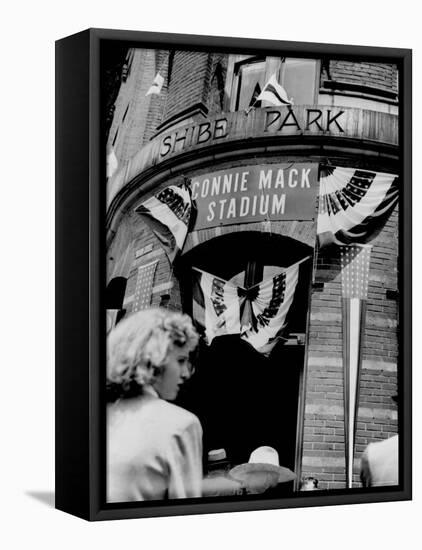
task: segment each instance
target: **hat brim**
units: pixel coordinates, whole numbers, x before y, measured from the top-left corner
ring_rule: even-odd
[[[266,463],[246,463],[234,467],[229,472],[231,477],[236,480],[245,482],[250,478],[258,474],[271,474],[277,483],[289,482],[297,478],[294,472],[287,468]]]

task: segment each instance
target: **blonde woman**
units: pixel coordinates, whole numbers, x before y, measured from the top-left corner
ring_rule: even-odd
[[[198,418],[184,409],[168,402],[176,398],[181,384],[191,375],[190,354],[197,347],[198,337],[188,316],[162,309],[150,309],[135,314],[119,323],[110,333],[108,339],[107,386],[107,502],[120,502],[197,497],[201,496],[202,464],[202,430]]]

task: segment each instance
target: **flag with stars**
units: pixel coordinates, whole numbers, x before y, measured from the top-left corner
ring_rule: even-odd
[[[384,219],[391,213],[398,201],[398,177],[392,174],[338,167],[326,167],[321,169],[320,184],[319,207],[317,226],[317,231],[320,247],[335,244],[365,243],[369,240]]]
[[[191,192],[188,181],[184,180],[182,184],[169,186],[148,199],[135,209],[159,240],[172,264],[177,254],[183,247],[188,231],[193,206],[191,196]]]
[[[149,308],[151,303],[153,283],[158,260],[142,265],[138,267],[137,279],[135,288],[134,299],[132,310],[134,312]]]
[[[256,349],[262,353],[268,354],[281,338],[286,325],[286,318],[292,304],[298,280],[299,266],[301,261],[287,268],[281,268],[279,273],[247,289],[233,284],[220,278],[195,268],[194,269],[193,300],[193,317],[195,322],[204,331],[207,343],[210,344],[214,337],[226,334],[239,334],[241,338],[248,342]]]
[[[365,323],[366,301],[368,292],[369,270],[371,249],[371,245],[363,245],[356,244],[347,246],[340,246],[341,274],[342,281],[343,341],[344,398],[344,409],[346,460],[346,469],[347,487],[352,488],[353,476],[354,446],[359,395],[359,385],[361,365],[361,361]]]

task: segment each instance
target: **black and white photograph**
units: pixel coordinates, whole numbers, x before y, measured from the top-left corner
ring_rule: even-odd
[[[422,227],[421,147],[422,36],[416,3],[320,0],[248,2],[165,0],[159,2],[75,0],[69,3],[23,1],[4,5],[1,39],[3,55],[2,118],[2,358],[1,546],[8,550],[140,549],[145,550],[354,550],[415,548],[422,514],[421,383],[419,336],[422,289],[419,280]]]
[[[101,51],[102,139],[106,185],[105,225],[106,253],[105,309],[107,340],[105,385],[105,500],[107,504],[166,502],[275,501],[303,496],[357,493],[371,495],[381,490],[399,491],[403,482],[401,416],[403,393],[402,305],[400,287],[403,281],[401,208],[403,192],[400,105],[403,81],[400,64],[382,55],[342,56],[284,49],[266,51],[153,47],[104,40]]]

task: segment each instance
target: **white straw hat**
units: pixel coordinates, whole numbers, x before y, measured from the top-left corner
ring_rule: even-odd
[[[296,479],[296,474],[289,469],[279,465],[279,458],[278,453],[274,448],[267,446],[263,446],[254,450],[251,454],[248,463],[239,465],[230,470],[230,476],[234,479],[241,482],[252,492],[262,492],[266,489],[275,485]]]

